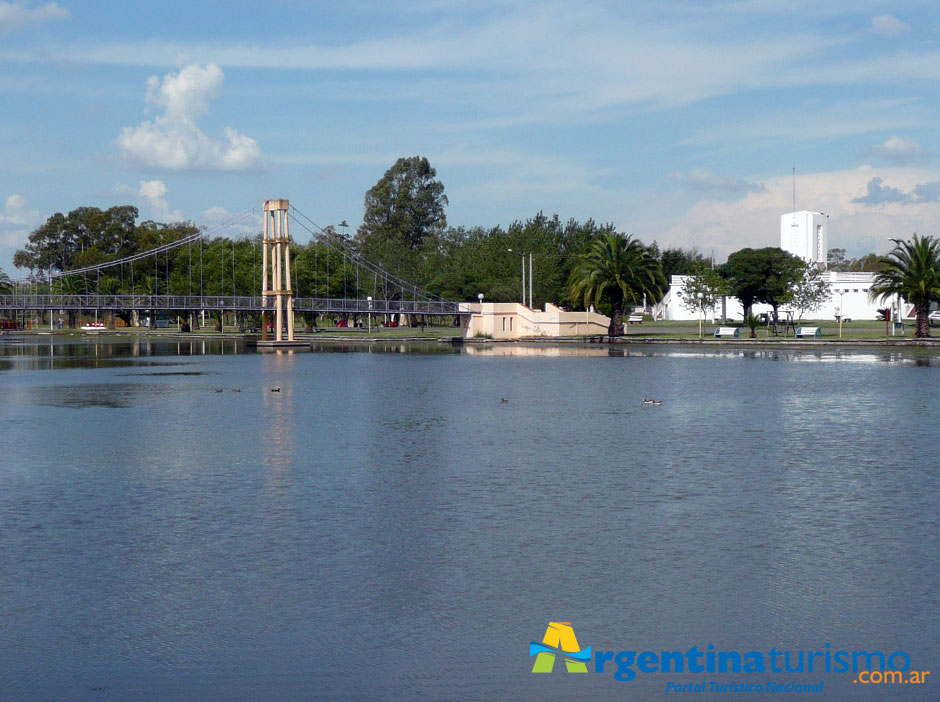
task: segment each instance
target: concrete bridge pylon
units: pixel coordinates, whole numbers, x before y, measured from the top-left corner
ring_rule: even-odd
[[[286,326],[287,336],[286,341],[294,341],[293,294],[291,288],[289,219],[288,215],[289,203],[288,199],[273,199],[264,201],[263,207],[264,219],[262,269],[262,296],[263,300],[262,321],[262,339],[267,340],[268,318],[268,310],[275,312],[275,342],[285,341],[284,332]]]

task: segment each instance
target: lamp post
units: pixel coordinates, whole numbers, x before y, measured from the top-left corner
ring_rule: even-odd
[[[521,280],[522,286],[522,304],[526,306],[526,253],[521,253],[521,258],[522,276]],[[532,276],[533,272],[532,267],[532,258],[533,254],[529,252],[529,306],[531,306],[532,300]],[[513,253],[515,251],[511,248],[507,248],[507,252]]]
[[[703,314],[704,296],[702,292],[698,292],[696,296],[698,300],[699,304],[699,337],[701,341],[703,338]]]
[[[843,297],[844,293],[840,291],[839,295],[840,297],[840,304],[836,311],[839,321],[839,338],[841,339],[843,335],[842,332],[844,314]]]
[[[900,293],[897,296],[897,312],[894,319],[891,324],[891,336],[895,336],[898,325],[902,321],[901,314],[901,302]],[[896,249],[900,247],[901,243],[899,239],[893,237],[889,237],[889,241],[893,242]],[[887,335],[888,329],[886,324],[886,337]],[[894,307],[893,302],[890,308]]]
[[[371,336],[371,320],[372,304],[373,298],[370,296],[367,297],[368,307],[368,331]]]

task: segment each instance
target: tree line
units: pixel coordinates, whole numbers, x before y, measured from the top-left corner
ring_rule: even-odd
[[[754,303],[769,303],[774,311],[786,303],[808,313],[820,307],[829,291],[818,270],[777,247],[738,250],[720,266],[693,249],[674,247],[661,249],[655,241],[648,245],[608,224],[548,216],[541,212],[505,227],[448,227],[445,189],[427,158],[417,156],[399,159],[365,195],[363,223],[351,239],[328,227],[324,237],[292,246],[295,295],[305,297],[360,297],[383,295],[390,300],[405,293],[357,263],[359,256],[432,293],[454,301],[475,301],[482,291],[488,300],[523,300],[522,271],[524,259],[536,308],[550,301],[583,310],[591,305],[611,316],[611,335],[623,334],[622,316],[626,307],[658,302],[668,290],[671,275],[688,275],[684,301],[691,307],[710,306],[722,295],[737,297],[748,312]],[[258,295],[261,285],[261,233],[234,239],[212,237],[94,275],[67,276],[52,284],[64,292],[233,295]],[[84,206],[66,214],[56,213],[30,234],[26,246],[15,253],[14,264],[38,273],[66,271],[128,257],[200,231],[194,223],[140,222],[136,207],[124,205],[104,210]],[[830,266],[835,270],[886,270],[891,257],[846,258],[843,249],[830,250]],[[334,245],[342,238],[345,248]],[[0,287],[7,279],[0,273]]]

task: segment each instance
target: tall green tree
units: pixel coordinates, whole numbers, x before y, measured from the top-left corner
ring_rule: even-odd
[[[658,257],[666,281],[670,284],[672,275],[694,275],[701,272],[707,259],[694,248],[684,249],[677,247],[667,248],[659,252],[655,242],[651,247],[655,247],[653,251]]]
[[[103,211],[95,207],[80,207],[66,214],[56,213],[30,234],[27,245],[14,253],[14,266],[40,271],[65,270],[135,253],[140,250],[135,223],[138,212],[136,207],[126,205],[113,207]]]
[[[9,276],[0,268],[0,294],[8,294],[12,292],[12,282]]]
[[[940,301],[940,241],[931,236],[919,236],[915,233],[911,240],[897,240],[894,249],[886,256],[882,257],[882,270],[876,274],[873,284],[869,291],[869,300],[879,299],[883,301],[895,295],[899,295],[915,307],[916,329],[915,333],[918,338],[930,337],[929,318],[930,302]]]
[[[750,315],[751,308],[755,302],[771,304],[775,320],[779,306],[788,302],[792,297],[792,287],[799,280],[805,267],[801,259],[777,247],[766,247],[761,249],[745,248],[731,254],[726,262],[718,270],[729,282],[730,294],[739,299],[744,307],[745,318]]]
[[[449,203],[442,184],[436,177],[436,171],[425,157],[416,156],[408,158],[400,158],[365,195],[363,222],[357,233],[356,243],[364,257],[379,264],[396,275],[413,282],[419,274],[423,257],[428,255],[428,244],[446,228],[445,206]]]
[[[661,268],[646,246],[630,236],[608,231],[600,234],[590,241],[572,269],[569,279],[569,294],[573,301],[583,299],[585,307],[592,303],[599,306],[604,300],[611,305],[611,320],[608,331],[609,337],[620,336],[624,333],[623,314],[625,304],[637,304],[645,293],[655,299],[663,294],[665,283]]]

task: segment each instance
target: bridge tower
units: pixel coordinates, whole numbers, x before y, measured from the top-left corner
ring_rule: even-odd
[[[289,201],[285,199],[265,200],[263,206],[264,220],[262,277],[262,294],[263,300],[262,323],[262,339],[267,339],[268,309],[274,309],[276,323],[275,341],[284,341],[283,333],[286,323],[287,341],[294,341],[294,327],[289,245],[290,241],[288,218]]]

